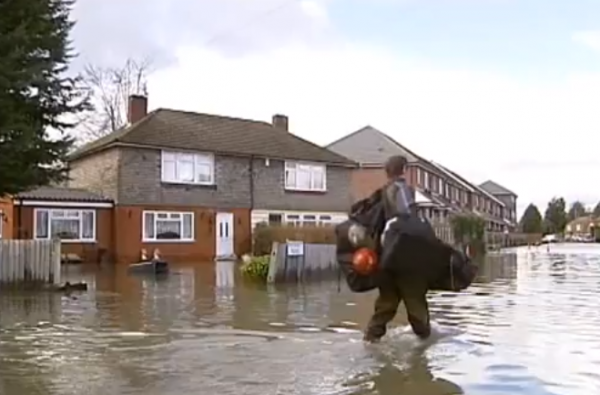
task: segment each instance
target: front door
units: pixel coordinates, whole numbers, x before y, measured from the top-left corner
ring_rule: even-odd
[[[234,255],[234,217],[233,213],[218,212],[216,218],[217,229],[216,240],[216,257],[229,257]]]

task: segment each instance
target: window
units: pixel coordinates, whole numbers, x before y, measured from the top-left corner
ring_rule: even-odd
[[[298,215],[286,215],[286,224],[292,225],[295,226],[300,226],[302,222],[301,223],[300,216]]]
[[[328,215],[320,215],[319,218],[319,226],[323,226],[330,225],[332,222],[332,217]]]
[[[444,192],[444,183],[442,178],[439,178],[438,181],[438,192],[439,194],[443,194]]]
[[[317,219],[315,215],[304,215],[303,218],[303,226],[316,226],[317,224]]]
[[[424,172],[424,188],[428,189],[430,188],[429,181],[429,176],[428,172]]]
[[[269,214],[268,217],[268,224],[271,225],[280,225],[282,222],[282,215],[280,214]]]
[[[447,182],[445,185],[445,191],[444,195],[446,198],[450,198],[450,186]]]
[[[2,228],[4,220],[4,218],[2,210],[0,210],[0,239],[2,239]]]
[[[326,167],[323,165],[305,164],[301,163],[285,162],[285,189],[289,190],[306,191],[326,191]]]
[[[96,235],[96,223],[95,210],[54,209],[35,209],[34,226],[34,239],[43,239],[58,238],[64,241],[79,242],[91,242],[95,241]]]
[[[214,157],[211,155],[203,154],[179,153],[163,151],[161,157],[162,181],[169,183],[198,184],[196,185],[210,185],[214,184]]]
[[[143,211],[143,233],[142,237],[143,241],[194,241],[194,214],[190,212],[174,212],[152,211]]]

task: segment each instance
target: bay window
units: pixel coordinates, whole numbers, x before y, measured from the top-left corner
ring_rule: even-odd
[[[326,191],[326,165],[289,162],[285,163],[284,185],[286,190],[305,191]]]
[[[176,212],[154,211],[143,211],[142,230],[143,228],[142,237],[143,241],[153,242],[154,241],[194,241],[194,214],[191,212]]]
[[[35,209],[34,214],[34,239],[45,239],[58,238],[63,241],[72,242],[94,242],[96,238],[96,214],[95,210],[59,209]]]
[[[167,183],[193,184],[202,185],[214,185],[214,156],[210,154],[189,153],[161,151],[161,181]]]

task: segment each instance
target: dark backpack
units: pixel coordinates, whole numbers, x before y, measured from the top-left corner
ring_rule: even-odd
[[[335,230],[337,238],[336,249],[336,256],[341,272],[344,276],[349,287],[354,292],[366,292],[377,288],[379,283],[380,271],[375,272],[371,275],[363,275],[356,272],[353,267],[352,262],[353,253],[358,249],[349,241],[348,232],[352,225],[358,224],[365,228],[368,237],[376,241],[377,254],[381,254],[381,249],[379,241],[384,228],[386,219],[382,199],[382,190],[378,189],[371,196],[356,203],[351,207],[349,219],[336,226]]]

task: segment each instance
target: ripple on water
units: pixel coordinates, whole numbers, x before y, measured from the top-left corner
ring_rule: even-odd
[[[433,338],[423,343],[410,334],[403,310],[381,345],[363,345],[360,331],[372,312],[373,295],[337,291],[337,284],[325,283],[275,289],[245,285],[227,272],[233,265],[213,269],[206,264],[160,280],[128,277],[106,278],[96,274],[94,291],[75,299],[46,295],[0,295],[0,393],[28,395],[104,395],[108,393],[136,395],[212,394],[366,395],[370,394],[443,395],[465,393],[471,395],[590,395],[600,390],[600,316],[597,312],[597,296],[600,290],[600,248],[588,245],[581,254],[576,247],[551,246],[551,252],[520,249],[515,255],[493,255],[482,268],[482,281],[461,294],[433,293],[430,298],[435,327]]]

